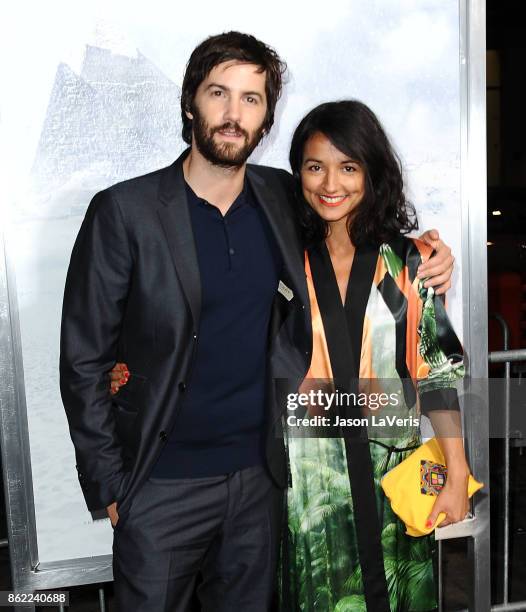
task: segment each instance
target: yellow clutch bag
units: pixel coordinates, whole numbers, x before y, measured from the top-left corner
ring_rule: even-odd
[[[447,475],[447,469],[441,448],[435,437],[422,445],[407,458],[386,474],[380,481],[385,494],[390,501],[392,509],[405,524],[407,534],[416,537],[427,535],[445,518],[445,513],[440,513],[435,524],[430,527],[426,527],[426,522],[434,504],[436,497],[442,489],[446,481]],[[482,483],[476,481],[470,473],[468,484],[468,495],[471,499],[472,495],[483,487]]]

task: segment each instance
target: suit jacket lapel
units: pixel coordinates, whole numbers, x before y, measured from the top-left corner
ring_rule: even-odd
[[[279,184],[271,185],[256,173],[254,169],[247,166],[247,178],[259,204],[266,215],[283,258],[285,268],[290,276],[287,280],[291,283],[293,291],[303,305],[308,305],[308,298],[303,255],[293,222],[288,215],[283,214],[282,208],[290,205],[286,200],[287,196],[284,189]],[[278,194],[282,194],[281,199]]]
[[[198,262],[187,199],[182,164],[188,153],[189,148],[166,170],[161,183],[159,197],[163,204],[158,210],[161,223],[176,271],[189,305],[196,327],[199,321],[201,306],[201,288]]]

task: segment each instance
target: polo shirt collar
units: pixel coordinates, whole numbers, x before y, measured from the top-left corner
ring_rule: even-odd
[[[254,197],[250,197],[248,180],[245,178],[242,191],[240,193],[234,201],[229,209],[227,215],[234,211],[247,205],[256,206],[256,201]],[[211,207],[217,210],[217,207],[216,207],[203,198],[199,197],[193,190],[186,180],[184,180],[187,195],[189,204],[191,206],[199,205],[206,208]]]

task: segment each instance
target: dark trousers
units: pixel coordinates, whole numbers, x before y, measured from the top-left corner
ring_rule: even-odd
[[[196,591],[201,610],[208,612],[268,612],[276,587],[277,563],[284,493],[274,485],[264,468],[257,466],[219,477],[180,479],[151,478],[145,482],[133,500],[129,512],[120,518],[114,531],[113,564],[116,597],[119,612],[184,612],[195,609],[192,604]]]

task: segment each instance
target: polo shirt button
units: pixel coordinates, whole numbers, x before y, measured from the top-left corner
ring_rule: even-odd
[[[234,255],[235,254],[235,250],[232,248],[230,248],[229,251],[230,255]]]
[[[159,439],[163,442],[165,442],[167,439],[167,435],[165,431],[161,431],[159,434]]]
[[[185,382],[180,382],[178,386],[179,391],[182,393],[184,393],[186,390],[186,386]]]
[[[197,340],[197,335],[195,332],[193,335],[193,339],[196,340]]]

